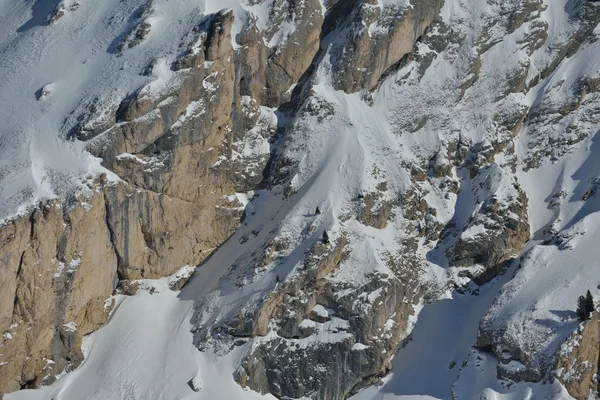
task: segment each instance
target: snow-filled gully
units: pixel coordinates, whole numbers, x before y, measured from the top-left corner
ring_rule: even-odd
[[[452,388],[459,375],[463,361],[467,358],[476,340],[479,321],[486,313],[503,285],[511,279],[518,260],[506,272],[489,283],[479,287],[478,295],[465,293],[461,294],[455,291],[446,298],[441,299],[423,307],[407,344],[397,352],[394,358],[392,373],[383,379],[379,385],[375,385],[354,396],[354,400],[381,399],[450,399]]]

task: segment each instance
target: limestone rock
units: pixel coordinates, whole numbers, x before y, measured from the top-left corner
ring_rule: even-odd
[[[504,270],[504,263],[511,259],[524,245],[529,239],[529,225],[527,215],[527,199],[525,194],[516,183],[506,183],[512,186],[513,194],[504,199],[498,198],[496,194],[488,194],[489,183],[488,179],[503,179],[497,176],[492,178],[495,174],[494,170],[498,171],[497,167],[492,165],[481,171],[474,183],[479,189],[481,206],[471,218],[455,245],[450,255],[450,259],[453,265],[462,266],[478,264],[484,267],[483,271],[477,272],[469,277],[480,283],[487,282]],[[482,196],[489,196],[484,201]]]
[[[59,203],[52,201],[42,205],[29,216],[12,220],[1,229],[6,257],[2,261],[3,300],[0,318],[0,329],[10,333],[11,340],[4,340],[2,361],[9,362],[0,368],[0,391],[6,392],[25,387],[34,387],[41,382],[45,375],[59,374],[64,368],[73,369],[82,359],[80,345],[82,336],[95,330],[104,323],[108,315],[105,309],[105,301],[113,291],[117,280],[117,260],[106,221],[106,212],[103,196],[99,194],[71,208],[63,209]]]
[[[258,183],[255,177],[241,179],[237,173],[244,165],[243,160],[229,161],[231,149],[242,133],[232,133],[232,127],[243,127],[258,122],[258,117],[250,117],[251,111],[233,113],[234,107],[242,108],[242,102],[233,100],[236,91],[234,53],[231,43],[232,12],[222,12],[213,15],[203,35],[201,57],[176,71],[176,78],[158,96],[146,85],[124,100],[115,112],[115,119],[109,127],[104,120],[83,130],[80,126],[76,131],[92,153],[103,158],[103,164],[119,175],[124,182],[109,186],[103,178],[91,183],[91,194],[66,200],[42,204],[28,216],[13,219],[0,227],[0,240],[5,257],[1,260],[0,279],[4,289],[0,295],[0,330],[7,333],[0,362],[9,362],[0,367],[0,392],[7,392],[46,383],[63,370],[75,368],[82,360],[81,337],[95,330],[105,322],[111,305],[105,302],[119,286],[122,293],[134,294],[138,286],[135,281],[142,278],[158,278],[172,274],[184,265],[198,265],[232,234],[242,217],[243,207],[235,196],[236,190],[250,190]],[[135,16],[142,21],[151,11],[152,2],[148,1]],[[186,279],[173,281],[172,290],[180,289]],[[254,161],[261,170],[267,159],[259,158]]]
[[[240,95],[246,95],[258,100],[260,104],[268,106],[277,106],[289,100],[290,94],[286,92],[307,72],[320,48],[320,38],[323,19],[320,1],[316,0],[301,1],[294,0],[290,1],[276,1],[272,6],[271,13],[272,21],[266,32],[259,31],[255,24],[251,24],[238,38],[239,42],[242,47],[238,58],[241,71],[241,78],[239,84]],[[286,24],[292,24],[296,27],[288,34],[285,29]],[[272,39],[265,44],[262,39],[262,35]]]
[[[594,312],[591,319],[584,322],[578,331],[572,335],[562,347],[559,355],[556,367],[556,375],[559,380],[565,387],[570,395],[577,400],[586,400],[590,398],[590,392],[593,393],[598,390],[595,376],[598,370],[598,365],[600,354],[598,312]]]
[[[340,19],[344,20],[343,26],[347,41],[333,52],[336,61],[333,65],[333,70],[338,89],[348,92],[356,92],[362,89],[373,89],[385,73],[401,62],[403,58],[410,54],[417,39],[422,36],[437,16],[442,5],[440,0],[430,0],[418,2],[404,9],[394,5],[387,7],[373,7],[369,2],[355,1],[340,1],[331,7],[329,18],[332,28],[340,25]]]
[[[358,216],[358,220],[366,225],[381,229],[385,228],[393,207],[393,203],[388,200],[384,200],[381,191],[387,191],[387,184],[380,185],[380,191],[364,195],[362,210]]]
[[[246,357],[236,375],[236,379],[241,385],[263,393],[271,393],[277,396],[290,397],[344,398],[388,371],[393,348],[401,341],[408,316],[412,314],[412,303],[404,300],[415,295],[412,290],[397,279],[376,275],[372,276],[367,287],[358,288],[343,296],[337,294],[342,288],[326,279],[345,258],[347,238],[341,237],[332,248],[321,244],[313,249],[315,262],[307,265],[305,274],[297,280],[286,281],[262,303],[254,317],[244,318],[246,325],[251,321],[255,321],[257,328],[268,326],[276,331],[274,337],[260,345]],[[386,306],[381,307],[361,308],[354,299],[362,293],[378,293],[372,303]],[[235,334],[266,335],[268,329],[242,330],[239,316],[229,325]],[[333,337],[323,342],[316,340],[326,332]]]

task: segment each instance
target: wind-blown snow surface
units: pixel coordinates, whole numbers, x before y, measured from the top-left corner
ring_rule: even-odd
[[[420,71],[422,61],[414,60],[389,77],[374,93],[371,107],[361,94],[347,94],[332,90],[326,56],[321,59],[311,101],[330,106],[333,112],[323,118],[302,117],[293,122],[295,130],[286,142],[285,155],[297,163],[292,183],[296,193],[285,200],[278,192],[261,192],[248,204],[249,220],[196,274],[180,294],[167,290],[165,280],[145,283],[157,287],[153,294],[143,290],[134,297],[121,298],[108,324],[85,340],[86,360],[76,371],[63,375],[52,386],[9,394],[6,399],[241,399],[262,397],[238,386],[231,376],[250,343],[235,347],[233,351],[212,348],[200,353],[193,345],[190,320],[194,309],[203,307],[206,327],[276,285],[275,276],[294,276],[303,254],[327,228],[333,240],[343,232],[352,232],[355,251],[331,279],[360,282],[370,272],[388,269],[382,254],[396,251],[405,234],[405,218],[399,212],[383,231],[340,219],[358,193],[372,191],[385,180],[389,184],[386,201],[411,186],[409,168],[444,151],[450,139],[485,145],[509,134],[501,118],[528,108],[549,108],[571,97],[571,86],[582,77],[598,77],[600,42],[584,44],[571,58],[565,58],[550,76],[534,82],[577,27],[563,1],[548,0],[544,11],[511,33],[502,28],[499,6],[493,2],[446,0],[441,19],[464,43],[438,52],[424,42],[416,45],[419,56],[435,55],[426,71]],[[424,306],[415,322],[412,340],[395,355],[393,374],[357,395],[356,399],[420,398],[463,399],[569,398],[560,385],[524,383],[504,387],[496,378],[495,357],[472,350],[480,321],[505,332],[540,354],[549,354],[574,327],[570,312],[578,295],[599,285],[597,270],[598,200],[582,200],[591,180],[600,177],[598,124],[585,118],[599,104],[596,94],[589,94],[580,111],[543,127],[525,124],[516,140],[508,140],[517,153],[501,152],[486,167],[495,180],[488,190],[471,188],[467,170],[452,171],[452,178],[461,181],[461,193],[445,195],[435,184],[422,183],[428,204],[438,210],[436,221],[443,225],[453,219],[464,237],[478,237],[483,225],[468,225],[481,205],[477,195],[508,201],[513,194],[513,161],[518,181],[528,196],[532,240],[521,265],[479,289],[479,296],[447,291],[440,301]],[[49,11],[34,7],[34,17],[24,17],[30,3],[0,4],[7,13],[0,27],[0,49],[11,57],[0,57],[3,78],[0,82],[2,188],[0,217],[10,215],[37,199],[69,191],[86,173],[102,171],[100,164],[78,146],[63,141],[62,120],[81,103],[100,95],[108,104],[152,79],[159,87],[169,76],[139,77],[139,71],[153,58],[167,58],[176,53],[179,39],[190,30],[200,14],[231,6],[238,17],[245,9],[241,2],[156,1],[149,40],[127,51],[115,62],[113,41],[127,30],[128,21],[118,15],[130,15],[140,2],[111,0],[103,2],[82,1],[79,8],[42,32],[37,26]],[[283,264],[249,277],[230,269],[241,256],[260,248],[274,233],[296,245]],[[425,267],[420,280],[444,287],[450,280],[461,281],[441,251],[421,240],[419,254]],[[540,131],[560,137],[572,123],[588,134],[584,140],[559,149],[542,141]],[[530,54],[520,46],[538,21],[551,26],[545,44]],[[531,89],[502,96],[507,80],[528,64],[525,80]],[[460,90],[476,57],[482,58],[479,79],[466,90]],[[533,153],[554,150],[556,159],[542,158],[534,169],[525,168]],[[487,43],[477,42],[492,22]],[[510,329],[525,321],[527,332]],[[46,93],[37,100],[35,93],[46,86]],[[316,206],[322,207],[322,215],[311,215]],[[444,36],[435,28],[428,37]],[[233,284],[240,279],[245,283],[240,290]],[[261,23],[266,23],[259,9],[255,10]]]

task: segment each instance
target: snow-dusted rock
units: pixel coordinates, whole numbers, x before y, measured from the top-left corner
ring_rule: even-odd
[[[599,33],[600,6],[593,1],[539,0],[506,1],[302,0],[108,0],[101,2],[63,0],[54,4],[18,2],[0,12],[0,237],[2,242],[0,309],[0,392],[49,383],[37,391],[14,393],[9,398],[119,399],[124,398],[252,398],[258,396],[325,398],[378,398],[390,393],[448,398],[561,398],[564,393],[558,380],[546,386],[534,381],[552,378],[562,343],[568,343],[579,326],[572,314],[577,296],[587,289],[597,293],[597,189],[600,172],[597,161]],[[579,398],[589,386],[590,365],[570,358],[594,358],[595,347],[583,346],[560,362],[586,376],[579,385],[559,374],[560,382]],[[114,306],[109,323],[82,343],[82,337],[105,323]]]

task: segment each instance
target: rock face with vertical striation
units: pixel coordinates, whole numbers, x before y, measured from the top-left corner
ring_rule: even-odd
[[[60,375],[80,367],[85,381],[83,337],[100,329],[125,301],[151,295],[168,303],[169,320],[200,352],[181,362],[186,368],[208,358],[236,393],[256,392],[281,398],[343,399],[380,384],[388,394],[388,375],[410,345],[419,311],[434,301],[463,304],[470,343],[445,355],[442,376],[431,378],[455,399],[514,394],[511,390],[538,390],[541,381],[561,385],[576,399],[588,398],[598,369],[598,315],[580,326],[570,309],[581,289],[595,289],[597,204],[600,170],[595,160],[600,126],[599,3],[583,0],[234,0],[229,1],[107,0],[101,4],[86,0],[66,0],[28,5],[0,8],[0,175],[0,394],[46,386],[56,399],[86,391]],[[213,393],[203,364],[196,376],[168,375],[182,383],[186,395]],[[142,386],[131,391],[126,371],[111,394],[121,398],[159,395]],[[183,292],[195,266],[209,266],[197,292]],[[428,322],[437,341],[452,316]],[[465,392],[461,386],[474,369],[482,377]],[[178,359],[179,349],[164,343],[170,357]],[[155,292],[159,281],[171,297]]]
[[[26,218],[18,218],[4,225],[2,231],[3,252],[5,256],[2,261],[2,313],[0,317],[0,324],[5,333],[2,347],[4,359],[10,360],[0,371],[1,390],[7,392],[23,388],[30,388],[42,383],[52,383],[52,377],[65,369],[69,371],[76,367],[83,359],[80,348],[82,335],[91,333],[105,322],[112,305],[108,299],[118,281],[117,258],[111,237],[111,233],[106,223],[107,213],[100,188],[99,193],[72,206],[62,206],[58,201],[51,201],[41,205]]]
[[[556,375],[572,397],[578,400],[580,399],[584,400],[589,398],[591,394],[598,391],[597,380],[595,376],[598,370],[598,364],[600,356],[600,342],[598,318],[598,313],[594,312],[590,320],[584,322],[577,332],[572,335],[563,345],[558,354],[558,359],[556,367]]]
[[[375,88],[385,74],[393,71],[409,57],[415,44],[429,28],[439,14],[443,2],[439,0],[431,0],[416,2],[409,7],[405,7],[391,3],[388,7],[381,7],[376,0],[337,1],[329,12],[325,35],[332,34],[333,50],[330,54],[334,80],[337,88],[350,93],[364,89],[371,90]],[[324,41],[328,45],[328,39],[326,35]],[[341,44],[339,39],[337,35],[342,35]]]
[[[232,42],[233,11],[226,10],[204,17],[183,40],[180,53],[169,67],[172,71],[164,85],[153,82],[143,85],[111,108],[114,118],[94,106],[79,118],[69,135],[86,142],[87,151],[102,159],[102,164],[121,178],[119,183],[108,183],[105,177],[89,182],[90,189],[77,198],[40,204],[30,215],[9,220],[2,225],[4,262],[2,315],[0,329],[5,332],[2,358],[11,362],[0,368],[0,393],[50,383],[63,369],[72,370],[82,361],[81,338],[104,324],[111,309],[109,298],[115,290],[125,289],[137,279],[153,279],[172,274],[184,265],[198,265],[233,233],[242,217],[243,207],[235,193],[253,190],[260,182],[269,151],[259,149],[274,131],[270,112],[261,110],[261,105],[277,105],[285,100],[285,94],[307,69],[318,49],[322,16],[320,3],[315,2],[285,2],[286,9],[273,6],[277,13],[268,33],[274,37],[272,46],[252,39],[258,28],[249,25],[238,37],[241,48],[234,52]],[[118,46],[119,52],[127,52],[144,41],[151,28],[141,21]],[[135,21],[153,16],[156,7],[149,1],[134,12]],[[151,75],[164,66],[152,62],[144,73]],[[301,27],[290,34],[283,28],[293,20]],[[64,15],[65,5],[60,5],[53,22]],[[37,265],[45,272],[38,276],[33,272]]]

